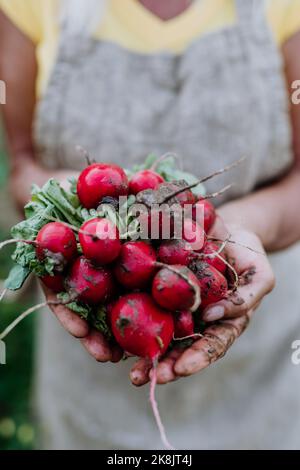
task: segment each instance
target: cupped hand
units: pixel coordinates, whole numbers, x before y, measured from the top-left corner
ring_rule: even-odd
[[[226,244],[224,251],[229,262],[234,268],[239,279],[239,286],[223,300],[206,308],[202,313],[202,319],[208,323],[202,338],[197,340],[188,348],[184,350],[178,346],[171,351],[157,364],[157,380],[159,384],[165,384],[181,377],[192,375],[204,369],[214,362],[223,357],[234,342],[246,329],[253,314],[265,296],[273,290],[275,284],[274,275],[261,242],[257,235],[250,231],[236,225],[225,225],[220,217],[209,235],[212,239],[222,240],[231,239]],[[151,365],[148,360],[141,359],[136,362],[131,371],[131,380],[134,385],[139,386],[146,384],[151,376]]]
[[[117,345],[109,343],[102,333],[97,331],[89,326],[86,320],[82,319],[75,313],[62,304],[54,305],[57,300],[57,295],[44,286],[42,286],[47,302],[49,302],[49,307],[52,311],[65,330],[73,336],[74,338],[79,339],[82,345],[85,349],[96,361],[104,363],[109,361],[115,363],[119,362],[123,356],[123,352]]]

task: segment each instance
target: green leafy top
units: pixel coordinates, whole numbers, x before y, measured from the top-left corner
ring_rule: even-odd
[[[55,179],[51,179],[41,188],[35,185],[32,187],[32,199],[25,207],[25,215],[26,219],[14,226],[11,231],[12,237],[16,239],[27,240],[33,241],[42,227],[54,219],[64,221],[73,225],[76,227],[80,227],[83,221],[81,214],[79,201],[77,196],[71,192],[66,192]],[[45,275],[52,274],[55,265],[54,260],[48,257],[42,262],[37,259],[35,249],[33,245],[22,243],[18,243],[15,251],[12,257],[16,264],[9,274],[5,284],[6,288],[13,290],[21,288],[31,271],[39,277]]]

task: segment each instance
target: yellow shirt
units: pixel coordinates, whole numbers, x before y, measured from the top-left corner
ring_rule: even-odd
[[[197,0],[184,12],[177,17],[165,22],[149,11],[137,0],[108,0],[106,11],[95,33],[96,38],[115,42],[131,50],[144,53],[151,53],[166,50],[178,53],[184,50],[193,40],[207,33],[235,23],[237,17],[234,0]],[[59,32],[59,6],[60,0],[0,0],[0,5],[5,13],[17,26],[23,33],[30,37],[37,46],[37,55],[39,67],[39,74],[37,86],[39,94],[45,89],[52,65],[55,61]],[[276,41],[279,46],[300,29],[300,0],[267,0],[267,17]]]

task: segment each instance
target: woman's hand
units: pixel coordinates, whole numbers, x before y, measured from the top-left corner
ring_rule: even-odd
[[[74,338],[79,339],[81,343],[88,353],[98,362],[106,362],[110,361],[115,363],[120,361],[123,356],[123,352],[118,346],[109,344],[104,335],[94,329],[90,328],[87,322],[76,314],[63,305],[51,305],[50,308],[58,320],[66,331],[71,334]],[[42,286],[47,301],[52,302],[57,301],[57,296],[46,287]]]
[[[33,157],[26,156],[20,157],[12,172],[10,180],[11,192],[16,204],[22,213],[25,206],[31,198],[31,189],[33,181],[37,185],[41,187],[51,178],[55,178],[61,185],[66,191],[70,186],[69,178],[73,177],[78,177],[79,173],[75,171],[67,170],[57,170],[55,171],[47,169],[34,161]]]
[[[180,377],[192,375],[204,369],[212,363],[223,357],[232,344],[243,332],[247,326],[253,314],[263,299],[274,287],[274,276],[260,239],[252,232],[236,225],[229,225],[225,226],[220,217],[210,236],[224,241],[230,234],[230,240],[234,243],[228,242],[224,251],[228,259],[229,263],[233,265],[240,279],[239,286],[236,291],[223,300],[211,306],[207,307],[203,313],[203,318],[208,324],[202,338],[194,342],[192,346],[184,351],[179,347],[175,348],[160,361],[157,367],[158,383],[163,384],[173,381]],[[141,358],[134,366],[131,372],[131,379],[134,385],[139,386],[143,385],[149,381],[149,373],[151,376],[151,363]]]
[[[73,178],[78,178],[79,176],[79,172],[75,171],[67,170],[56,170],[53,175],[53,172],[48,174],[47,180],[51,178],[53,178],[58,181],[63,189],[68,190],[70,189],[70,179]]]

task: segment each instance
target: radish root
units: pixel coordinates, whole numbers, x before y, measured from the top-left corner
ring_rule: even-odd
[[[231,235],[229,234],[227,238],[225,240],[213,239],[213,241],[223,242],[222,243],[222,244],[217,251],[207,254],[199,254],[199,258],[205,259],[206,258],[212,259],[217,258],[221,260],[233,273],[235,281],[234,284],[233,291],[234,291],[239,287],[240,281],[239,276],[237,272],[233,266],[224,258],[220,255],[226,247],[226,246],[228,242],[229,244]],[[212,240],[212,239],[213,238],[209,237],[208,238]]]
[[[4,289],[1,294],[0,297],[0,301],[1,303],[4,298],[8,290],[9,289]]]
[[[50,304],[48,302],[44,302],[30,308],[25,311],[19,316],[2,332],[0,336],[0,341],[6,338],[11,331],[22,321],[28,316],[32,313],[40,309],[41,308],[45,307]]]
[[[74,297],[70,296],[66,301],[48,301],[40,303],[28,309],[18,316],[0,335],[0,341],[7,337],[10,332],[21,322],[31,314],[40,309],[49,306],[67,305],[74,300]]]
[[[237,290],[238,286],[239,288],[240,281],[239,276],[237,272],[233,266],[225,259],[219,255],[217,251],[215,254],[215,256],[218,258],[233,272],[235,281],[234,284],[233,291]]]
[[[198,258],[206,258],[213,259],[218,255],[219,255],[223,252],[226,247],[226,246],[230,239],[230,236],[224,240],[218,250],[212,253],[194,253],[196,254],[200,257]],[[223,261],[223,258],[222,259]]]
[[[155,391],[157,383],[157,360],[153,361],[152,375],[150,383],[150,395],[149,397],[152,409],[156,422],[157,426],[159,430],[161,439],[166,449],[171,450],[175,450],[175,449],[170,443],[167,437],[165,429],[161,419],[159,411],[157,402],[155,396]]]
[[[197,338],[201,338],[204,336],[200,333],[194,333],[194,334],[186,336],[180,338],[176,338],[173,334],[173,340],[176,341],[180,341],[188,339],[193,339],[197,337]]]
[[[159,157],[153,164],[150,169],[152,171],[156,171],[159,164],[167,158],[172,157],[178,159],[179,159],[179,156],[175,153],[171,152],[167,152]]]
[[[220,196],[230,189],[235,185],[233,184],[229,184],[220,190],[216,192],[205,195],[202,199],[205,200],[212,199]]]
[[[18,243],[22,243],[32,245],[36,245],[36,242],[31,240],[15,239],[10,239],[5,241],[4,241],[0,243],[0,250],[1,250],[6,246],[7,246],[11,244]]]
[[[246,157],[242,157],[242,158],[223,168],[205,177],[190,185],[188,185],[177,190],[172,193],[165,198],[164,203],[175,197],[185,191],[190,190],[194,188],[200,184],[202,184],[213,178],[222,174],[234,168],[240,164],[244,161]]]
[[[91,159],[89,154],[88,151],[79,145],[76,146],[76,151],[85,159],[88,166],[93,165],[91,164],[96,163],[96,161]]]
[[[246,245],[242,244],[230,239],[226,239],[226,242],[227,243],[234,244],[241,247],[249,250],[257,254],[264,256],[266,256],[266,254],[257,250],[254,249]],[[224,240],[214,237],[209,236],[208,239],[209,240],[217,242],[224,243],[225,241],[225,240]]]
[[[201,179],[199,184],[202,184],[217,176],[218,176],[227,172],[244,162],[246,158],[244,155],[243,157],[229,165]]]

